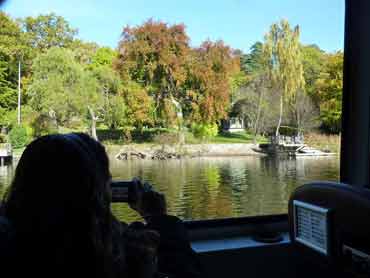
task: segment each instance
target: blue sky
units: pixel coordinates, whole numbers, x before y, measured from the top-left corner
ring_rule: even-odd
[[[159,19],[171,23],[184,23],[187,27],[187,32],[191,39],[191,45],[196,46],[206,39],[216,40],[222,39],[233,48],[248,51],[251,45],[258,40],[263,40],[263,35],[268,31],[270,24],[282,18],[288,19],[291,24],[299,24],[301,28],[301,41],[306,44],[315,43],[327,51],[335,51],[343,48],[344,19],[344,0],[154,0],[107,0],[103,1],[91,0],[9,0],[2,9],[13,17],[35,16],[41,13],[53,12],[66,18],[74,28],[79,28],[79,37],[85,40],[96,42],[101,45],[116,47],[123,26],[140,24],[149,18]]]

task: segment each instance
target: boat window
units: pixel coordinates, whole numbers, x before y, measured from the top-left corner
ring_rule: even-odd
[[[129,180],[136,176],[153,184],[154,188],[166,194],[169,212],[188,220],[210,219],[279,214],[286,214],[289,195],[298,185],[315,180],[338,181],[341,125],[344,22],[344,0],[322,1],[300,1],[299,5],[292,0],[240,1],[143,1],[79,1],[63,0],[7,1],[0,14],[0,197],[10,184],[18,160],[26,145],[35,138],[52,133],[87,132],[105,145],[111,160],[111,171],[114,180]],[[133,220],[138,218],[125,204],[113,204],[114,212],[123,220]]]

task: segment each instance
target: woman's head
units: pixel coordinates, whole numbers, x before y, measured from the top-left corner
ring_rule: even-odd
[[[102,145],[85,134],[68,134],[66,135],[48,135],[37,139],[28,145],[19,161],[12,184],[5,197],[4,204],[5,214],[13,224],[20,240],[31,240],[25,244],[35,244],[31,241],[39,240],[39,248],[43,248],[51,252],[56,249],[63,258],[63,253],[74,252],[77,257],[79,245],[82,253],[88,249],[94,253],[110,253],[112,248],[111,233],[113,218],[110,209],[110,196],[108,188],[110,178],[108,158]]]

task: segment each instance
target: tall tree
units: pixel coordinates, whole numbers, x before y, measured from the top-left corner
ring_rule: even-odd
[[[221,41],[216,42],[206,41],[198,48],[192,51],[188,64],[188,71],[186,83],[187,87],[187,101],[190,106],[189,112],[192,120],[205,124],[212,124],[216,123],[220,120],[226,118],[230,103],[232,84],[232,77],[236,75],[239,71],[240,67],[239,61],[240,57],[234,55],[233,51]]]
[[[134,27],[125,26],[119,46],[119,56],[116,65],[124,79],[134,81],[142,86],[154,99],[156,115],[162,117],[165,124],[170,124],[174,122],[173,113],[174,108],[171,104],[171,98],[179,100],[183,97],[183,93],[182,86],[186,78],[184,66],[189,49],[188,43],[189,39],[185,32],[185,26],[181,24],[177,25],[169,25],[165,23],[149,20],[142,25]]]
[[[280,98],[280,112],[275,134],[278,136],[282,120],[284,103],[292,104],[295,103],[297,91],[303,91],[305,83],[303,73],[303,67],[299,37],[300,33],[298,25],[292,29],[287,20],[281,20],[280,22],[272,25],[269,32],[265,37],[264,49],[264,55],[267,61],[269,76],[272,86]]]
[[[250,53],[242,55],[241,58],[241,69],[246,73],[250,75],[254,75],[259,73],[265,69],[264,65],[263,48],[263,43],[258,41],[252,45],[250,49]]]
[[[96,124],[97,118],[103,109],[103,96],[99,89],[99,85],[96,78],[89,72],[85,72],[82,66],[76,62],[75,58],[72,51],[65,49],[55,47],[50,49],[44,54],[40,54],[34,61],[32,67],[33,75],[31,83],[28,89],[30,97],[30,104],[34,110],[53,119],[57,125],[68,126],[72,119],[78,118],[83,120],[89,111],[91,120],[92,134],[96,134]]]
[[[16,90],[18,83],[18,63],[28,59],[30,49],[26,43],[25,35],[22,31],[18,23],[3,12],[0,12],[0,107],[2,116],[17,107],[17,90]],[[22,71],[25,72],[26,68],[22,66]]]

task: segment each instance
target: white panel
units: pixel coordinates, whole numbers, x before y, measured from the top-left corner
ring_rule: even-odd
[[[309,247],[326,255],[328,254],[328,221],[327,217],[328,209],[323,208],[306,203],[294,200],[293,202],[294,210],[295,232],[295,240]]]

